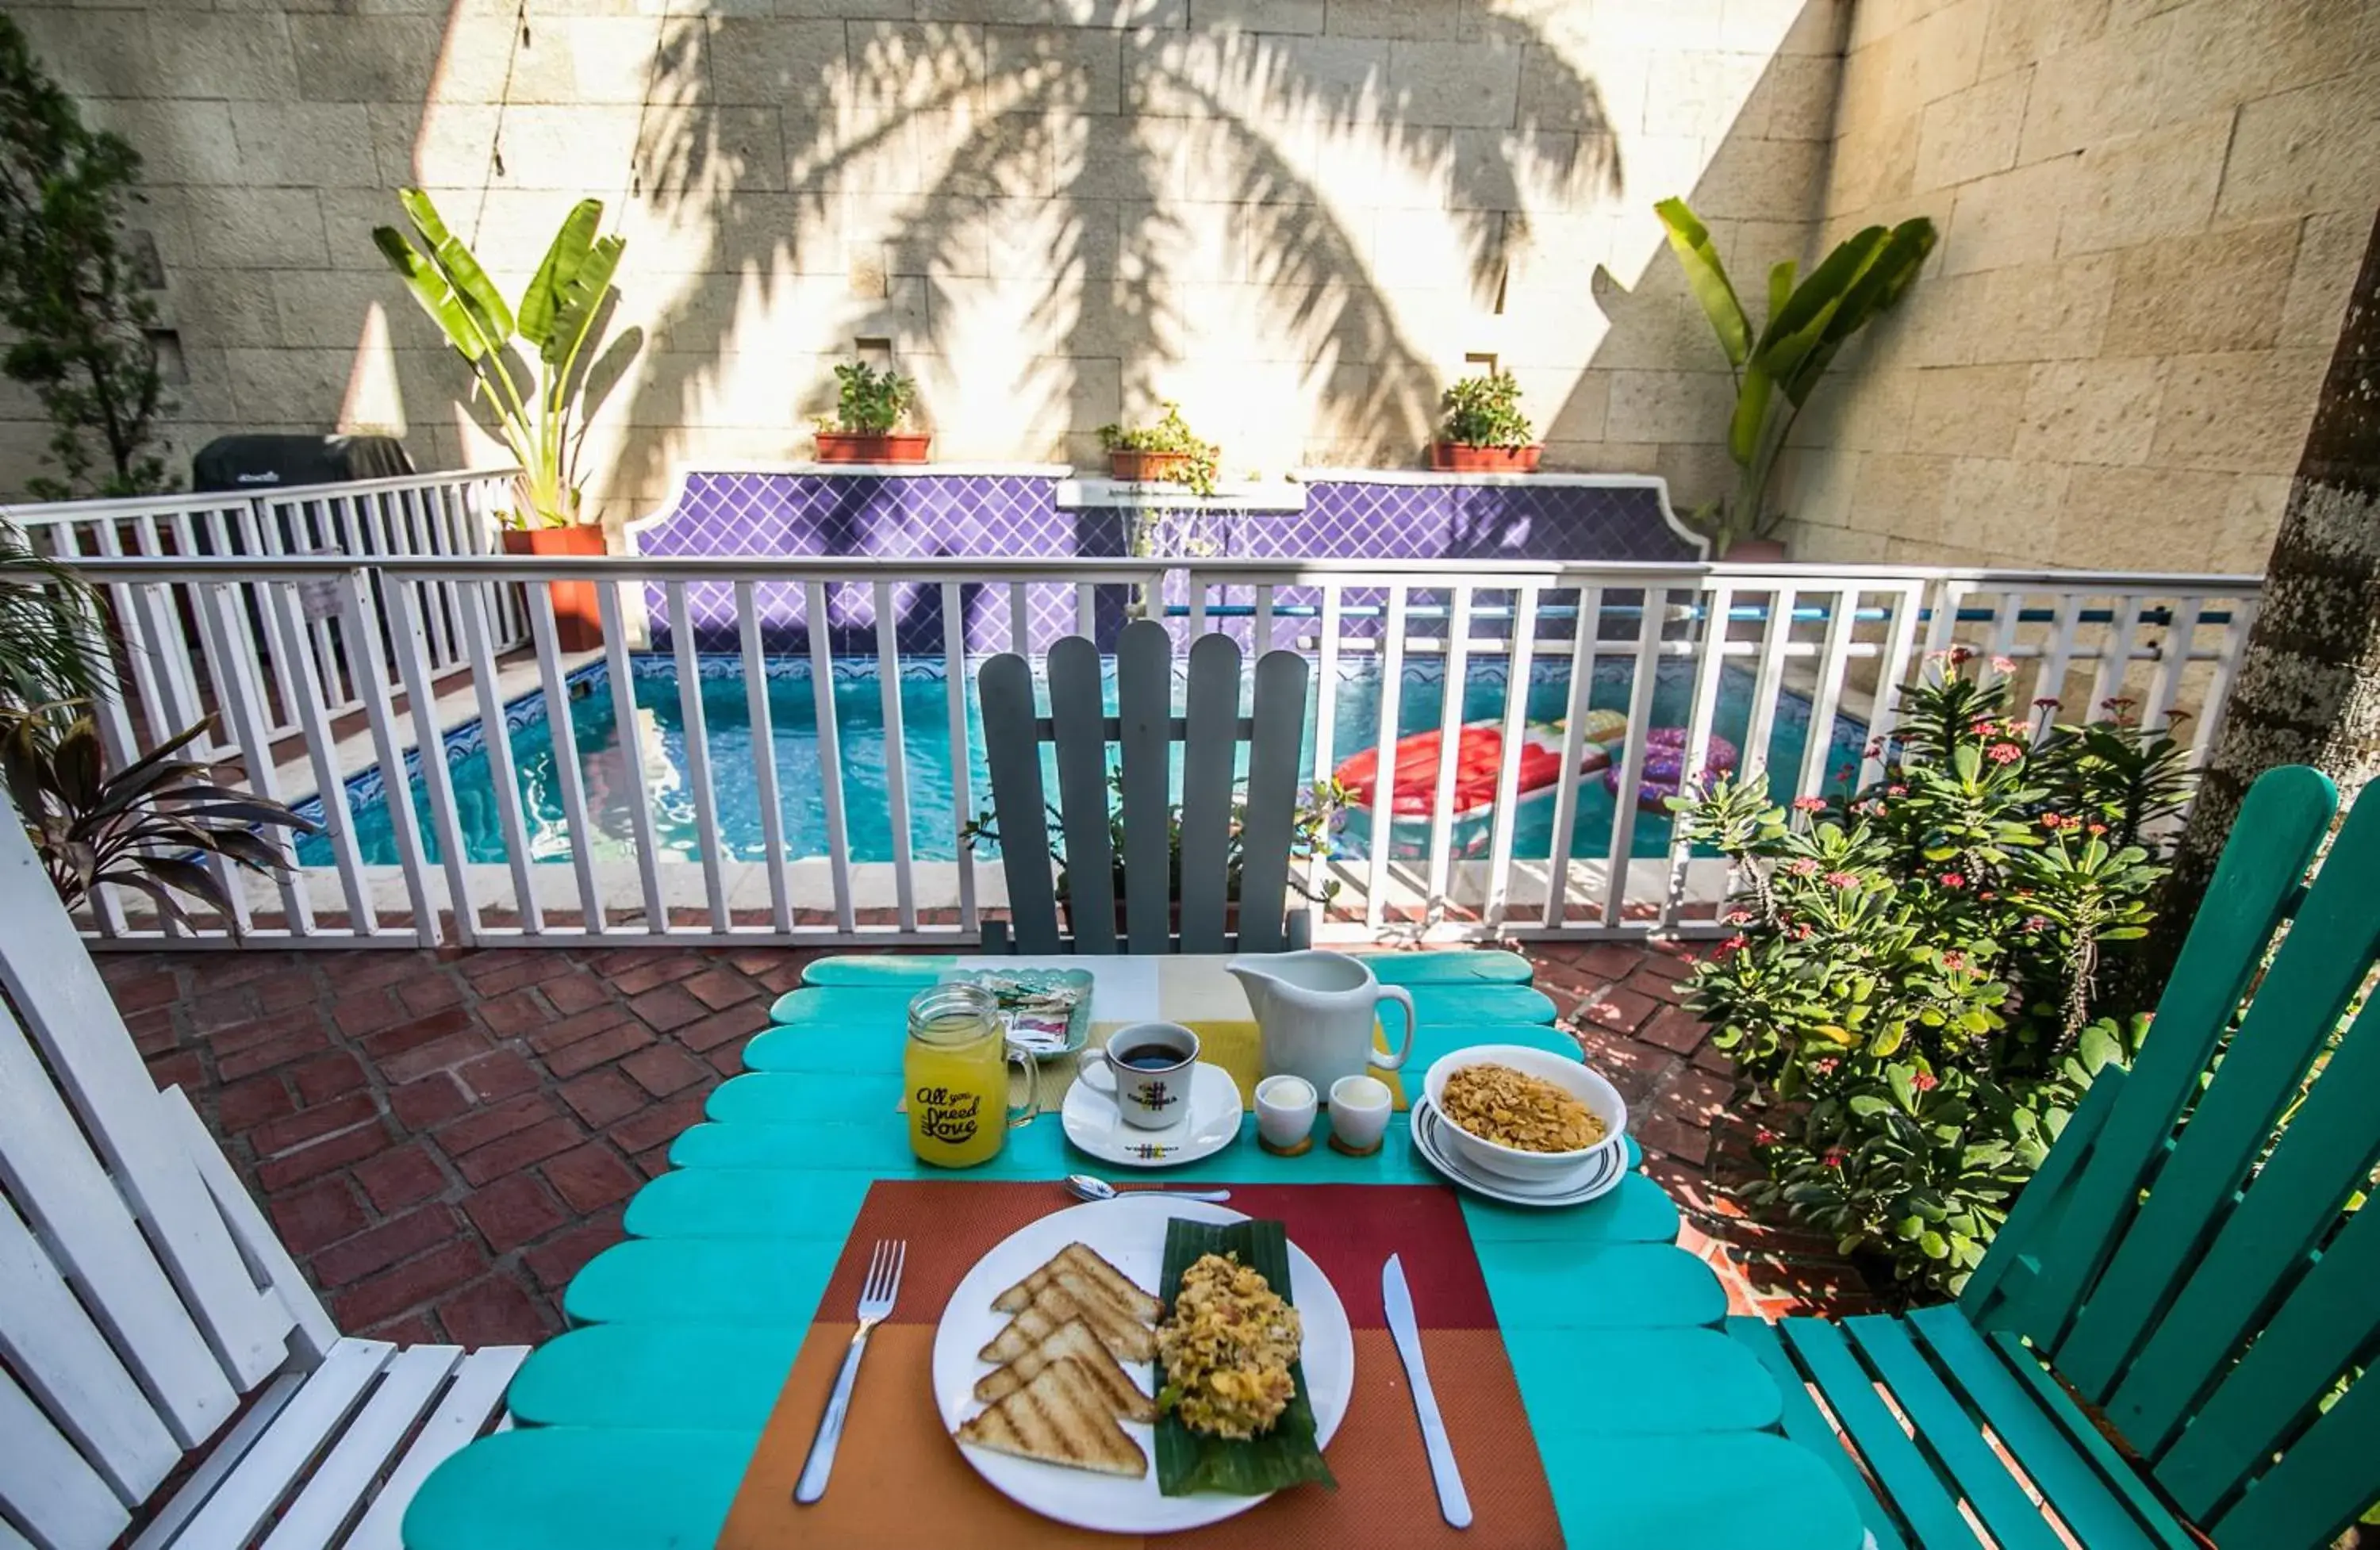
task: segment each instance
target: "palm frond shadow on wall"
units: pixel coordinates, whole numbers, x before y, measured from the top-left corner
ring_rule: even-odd
[[[1192,345],[1182,287],[1199,279],[1248,280],[1247,347],[1294,364],[1316,421],[1376,458],[1411,458],[1435,424],[1441,370],[1409,336],[1370,260],[1368,235],[1344,223],[1318,168],[1367,168],[1452,189],[1443,219],[1465,262],[1447,282],[1489,303],[1522,222],[1523,189],[1559,187],[1583,201],[1621,192],[1620,155],[1597,90],[1521,20],[1466,14],[1464,38],[1511,58],[1527,86],[1512,125],[1487,130],[1424,123],[1413,92],[1390,80],[1386,47],[1345,51],[1349,67],[1330,74],[1296,46],[1332,41],[1178,26],[1179,0],[1086,0],[1033,24],[813,22],[711,16],[674,18],[657,54],[638,160],[644,195],[658,220],[708,230],[702,279],[662,315],[631,413],[636,426],[699,425],[722,369],[721,351],[745,309],[780,307],[789,273],[828,274],[850,262],[841,248],[844,200],[888,229],[880,296],[855,271],[832,337],[884,336],[953,371],[1014,370],[996,396],[1026,424],[1071,428],[1165,397],[1167,375]],[[629,439],[608,487],[659,489],[674,449],[645,435]],[[830,394],[822,380],[800,409],[822,411]],[[1005,277],[987,321],[988,274]],[[828,333],[802,316],[791,321],[807,338]],[[999,349],[963,336],[990,330]]]

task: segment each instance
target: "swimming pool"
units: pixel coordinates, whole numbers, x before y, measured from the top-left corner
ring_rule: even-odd
[[[837,659],[832,666],[844,803],[852,859],[885,863],[893,854],[881,681],[875,659]],[[919,860],[954,860],[953,757],[944,672],[939,659],[902,661],[899,688],[912,856]],[[665,859],[698,861],[698,841],[674,658],[649,653],[630,657],[637,727],[656,842]],[[766,859],[747,684],[740,657],[700,658],[701,700],[722,850],[731,860]],[[830,854],[810,663],[807,658],[775,658],[767,663],[771,744],[789,859]],[[570,677],[570,710],[596,859],[634,859],[634,783],[625,777],[606,663],[597,662]],[[572,853],[542,696],[530,695],[507,706],[504,720],[534,860],[565,863]],[[468,861],[500,864],[507,860],[483,729],[475,721],[446,735],[444,747]],[[1376,745],[1382,695],[1376,664],[1342,661],[1333,716],[1333,761]],[[366,865],[395,865],[399,857],[377,767],[347,781],[358,850]],[[1438,728],[1447,684],[1439,662],[1408,660],[1401,679],[1397,720],[1400,735]],[[1572,854],[1582,858],[1609,854],[1615,804],[1599,776],[1583,779]],[[1811,732],[1806,700],[1782,695],[1765,758],[1769,769],[1798,771]],[[1659,662],[1650,719],[1655,726],[1683,725],[1688,715],[1694,663],[1682,658]],[[1508,672],[1496,660],[1471,663],[1461,690],[1464,722],[1502,716]],[[1730,665],[1720,682],[1713,732],[1740,746],[1750,729],[1752,675]],[[1527,684],[1525,714],[1534,721],[1562,717],[1570,701],[1569,663],[1537,662]],[[1552,848],[1553,801],[1524,800],[1515,817],[1515,855],[1543,860]],[[1634,664],[1609,658],[1598,663],[1590,707],[1625,710]],[[990,805],[979,716],[968,684],[968,788],[977,809]],[[1825,769],[1857,764],[1867,734],[1864,723],[1837,716]],[[1671,827],[1668,815],[1640,810],[1632,840],[1635,856],[1664,854]],[[407,760],[426,856],[442,859],[416,755]],[[1369,854],[1366,815],[1351,813],[1335,852],[1351,860]],[[327,835],[299,841],[302,866],[335,864]],[[1485,825],[1457,843],[1466,849],[1485,848]],[[319,819],[319,801],[300,807]]]

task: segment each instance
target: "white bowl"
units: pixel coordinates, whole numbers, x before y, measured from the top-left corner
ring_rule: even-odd
[[[1525,1046],[1483,1045],[1466,1047],[1441,1058],[1429,1068],[1425,1079],[1425,1094],[1445,1122],[1444,1132],[1463,1160],[1487,1172],[1518,1181],[1541,1183],[1555,1181],[1583,1167],[1597,1151],[1623,1145],[1627,1119],[1626,1103],[1613,1085],[1575,1059]],[[1565,1152],[1533,1152],[1509,1147],[1468,1132],[1445,1110],[1442,1093],[1450,1075],[1464,1068],[1488,1064],[1501,1065],[1556,1084],[1579,1100],[1606,1125],[1606,1138],[1596,1145]]]

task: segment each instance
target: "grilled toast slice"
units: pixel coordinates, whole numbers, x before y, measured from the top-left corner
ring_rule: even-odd
[[[1041,1369],[1034,1378],[960,1425],[955,1435],[961,1443],[1062,1466],[1136,1478],[1147,1472],[1147,1454],[1122,1428],[1110,1410],[1101,1385],[1075,1359],[1063,1356]]]
[[[1046,1367],[1063,1359],[1079,1363],[1102,1389],[1111,1411],[1126,1421],[1153,1423],[1158,1418],[1157,1403],[1145,1394],[1083,1320],[1070,1318],[1031,1350],[980,1379],[973,1391],[977,1400],[992,1403],[1025,1387]]]
[[[979,1353],[979,1359],[1001,1365],[1015,1360],[1038,1345],[1068,1320],[1081,1320],[1117,1360],[1128,1363],[1150,1362],[1155,1357],[1155,1336],[1149,1327],[1121,1314],[1114,1307],[1089,1291],[1080,1279],[1068,1271],[1042,1289]]]
[[[1078,1241],[1070,1244],[1023,1280],[1004,1291],[991,1304],[997,1311],[1015,1313],[1025,1308],[1038,1292],[1069,1270],[1078,1275],[1099,1298],[1131,1319],[1146,1324],[1155,1324],[1163,1310],[1160,1302],[1090,1248]]]

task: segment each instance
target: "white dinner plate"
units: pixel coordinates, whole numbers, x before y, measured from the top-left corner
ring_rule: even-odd
[[[1123,1167],[1148,1169],[1172,1167],[1201,1159],[1220,1150],[1239,1136],[1244,1110],[1237,1084],[1220,1066],[1202,1061],[1194,1066],[1187,1112],[1171,1125],[1157,1129],[1141,1129],[1124,1122],[1113,1096],[1079,1077],[1068,1090],[1060,1111],[1063,1131],[1071,1144],[1094,1157]]]
[[[1204,1203],[1143,1197],[1089,1204],[1057,1212],[1019,1229],[985,1254],[958,1284],[938,1326],[932,1359],[933,1390],[946,1433],[983,1408],[973,1398],[974,1385],[994,1366],[977,1354],[1009,1320],[990,1302],[1074,1241],[1084,1242],[1143,1289],[1155,1291],[1161,1273],[1168,1220],[1176,1217],[1220,1224],[1246,1220],[1245,1214]],[[1121,1533],[1169,1532],[1210,1524],[1246,1510],[1265,1498],[1208,1493],[1166,1497],[1157,1484],[1152,1425],[1121,1423],[1149,1458],[1149,1470],[1138,1480],[1060,1466],[957,1444],[962,1456],[992,1486],[1031,1511],[1083,1529]],[[1354,1355],[1351,1326],[1342,1301],[1310,1256],[1291,1242],[1292,1300],[1304,1323],[1303,1370],[1321,1446],[1327,1446],[1343,1419],[1352,1394]],[[1145,1391],[1153,1392],[1153,1363],[1126,1365]]]
[[[1585,1204],[1615,1190],[1626,1175],[1624,1141],[1618,1146],[1598,1148],[1574,1171],[1550,1182],[1530,1183],[1488,1173],[1472,1166],[1450,1146],[1439,1132],[1448,1122],[1427,1098],[1418,1099],[1411,1107],[1411,1130],[1415,1149],[1435,1169],[1458,1185],[1488,1197],[1511,1204],[1545,1208],[1568,1207]]]

